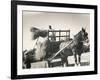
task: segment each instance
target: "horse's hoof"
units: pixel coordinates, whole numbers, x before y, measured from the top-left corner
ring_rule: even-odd
[[[76,66],[77,66],[77,64],[73,65]]]
[[[78,64],[78,66],[81,66],[81,64]]]

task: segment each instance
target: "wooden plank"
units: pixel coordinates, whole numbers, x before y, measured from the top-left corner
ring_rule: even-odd
[[[66,37],[66,35],[62,36],[54,36],[57,37]],[[53,36],[48,36],[51,37]],[[68,35],[68,37],[69,37],[69,36]]]
[[[59,42],[60,40],[61,34],[61,30],[59,30]]]
[[[60,30],[62,32],[69,32],[71,30]],[[48,30],[50,32],[59,32],[59,30],[53,30],[54,31]]]

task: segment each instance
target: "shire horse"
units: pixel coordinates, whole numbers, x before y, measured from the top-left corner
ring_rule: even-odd
[[[64,48],[67,44],[68,46],[61,52],[61,59],[62,59],[63,66],[68,66],[68,56],[71,56],[74,55],[74,59],[75,59],[75,65],[80,65],[81,64],[81,55],[83,52],[84,49],[83,49],[84,42],[86,42],[88,40],[88,34],[86,31],[83,27],[82,30],[79,32],[74,37],[73,40],[70,40],[70,41],[65,41],[60,44],[60,49]],[[71,41],[72,41],[72,42]],[[71,42],[71,43],[70,42]],[[70,43],[70,44],[69,43]],[[69,45],[68,45],[69,44]]]

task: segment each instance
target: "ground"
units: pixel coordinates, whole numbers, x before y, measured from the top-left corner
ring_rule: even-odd
[[[81,57],[81,66],[88,66],[90,63],[90,52],[86,53],[83,53]],[[43,61],[39,62],[31,63],[31,68],[43,68],[48,67],[48,62],[46,61]],[[60,61],[61,61],[60,57],[59,59],[56,59],[52,60],[53,66],[54,67],[61,67]],[[69,56],[68,59],[69,66],[74,66],[75,61],[74,60],[74,56]]]

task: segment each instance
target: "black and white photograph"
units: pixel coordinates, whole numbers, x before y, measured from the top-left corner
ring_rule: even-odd
[[[82,13],[63,13],[45,12],[40,12],[28,11],[24,11],[22,12],[23,20],[22,18],[23,22],[23,65],[22,65],[24,69],[44,68],[62,67],[79,66],[89,66],[90,64],[90,26],[90,14]]]
[[[12,34],[13,39],[12,43],[14,48],[12,50],[12,78],[30,78],[47,77],[65,76],[76,75],[98,74],[97,73],[97,45],[96,41],[97,37],[96,33],[97,27],[97,7],[92,5],[87,5],[69,4],[53,3],[33,2],[18,1],[16,2],[12,2],[12,15],[13,13],[12,22]],[[14,76],[17,75],[17,77]]]

